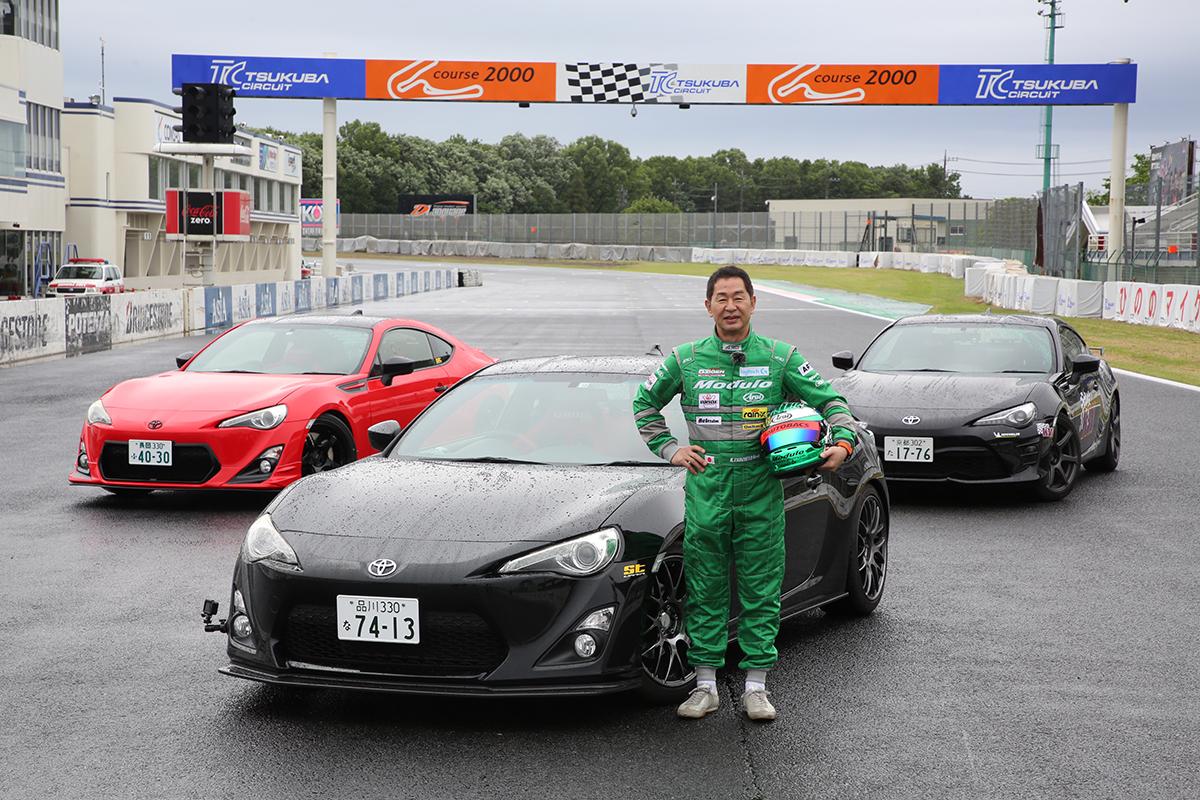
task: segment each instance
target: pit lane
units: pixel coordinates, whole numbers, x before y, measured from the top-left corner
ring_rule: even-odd
[[[729,690],[740,674],[722,682],[722,710],[702,723],[679,723],[669,708],[646,708],[635,697],[525,701],[476,701],[279,690],[220,677],[224,640],[201,632],[197,611],[204,596],[225,600],[240,538],[266,499],[256,495],[161,494],[127,505],[98,491],[68,488],[66,482],[84,410],[109,384],[174,366],[173,357],[204,339],[157,341],[77,358],[0,370],[5,442],[0,467],[0,643],[0,709],[0,795],[7,797],[431,797],[872,797],[1094,796],[1195,797],[1200,789],[1194,766],[1195,721],[1200,715],[1197,525],[1200,438],[1195,433],[1196,393],[1122,376],[1124,443],[1121,468],[1111,476],[1086,475],[1066,502],[1039,506],[1008,490],[907,492],[894,503],[889,581],[880,611],[867,621],[835,622],[817,613],[784,626],[771,688],[782,717],[768,728],[742,723]],[[498,357],[562,353],[638,353],[706,335],[702,279],[604,271],[485,266],[484,286],[375,303],[367,308],[431,321]],[[828,378],[832,351],[862,348],[884,321],[762,293],[755,325],[765,334],[794,342]]]

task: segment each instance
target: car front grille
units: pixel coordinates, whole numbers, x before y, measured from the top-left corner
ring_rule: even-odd
[[[412,675],[447,677],[474,677],[492,672],[508,655],[505,643],[478,614],[468,612],[422,611],[420,619],[421,642],[414,645],[345,641],[337,639],[335,610],[332,606],[299,605],[293,607],[283,620],[284,630],[280,637],[284,660],[345,669]]]
[[[58,293],[65,294],[80,293],[84,293],[85,289],[81,287],[60,287],[53,290]]]
[[[219,471],[221,465],[206,445],[174,444],[172,450],[172,465],[168,467],[128,464],[128,443],[108,442],[104,445],[99,461],[102,476],[105,480],[191,484],[204,483]]]

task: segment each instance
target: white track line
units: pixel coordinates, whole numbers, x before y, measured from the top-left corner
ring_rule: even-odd
[[[1112,372],[1125,376],[1143,379],[1149,381],[1164,385],[1196,392],[1200,392],[1200,386],[1196,386],[1171,380],[1117,368],[1112,368]]]

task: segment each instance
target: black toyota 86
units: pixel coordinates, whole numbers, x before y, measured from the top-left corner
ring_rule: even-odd
[[[228,623],[209,627],[226,631],[229,664],[220,670],[227,675],[275,684],[460,695],[583,695],[639,689],[657,701],[678,700],[694,679],[682,622],[686,592],[681,551],[685,472],[651,455],[637,433],[630,410],[637,387],[660,362],[650,358],[552,357],[503,362],[482,369],[433,402],[406,430],[381,422],[371,433],[390,443],[380,455],[303,479],[278,494],[248,531],[235,567]],[[785,618],[818,607],[843,615],[869,615],[880,601],[886,579],[889,525],[888,494],[870,432],[862,430],[858,448],[836,473],[785,479],[787,562],[781,609]],[[687,431],[677,402],[664,410],[673,431]],[[736,634],[736,607],[729,625]]]
[[[1070,494],[1082,470],[1106,472],[1117,468],[1121,448],[1120,399],[1117,381],[1108,364],[1089,350],[1081,336],[1068,324],[1055,318],[985,314],[920,316],[901,319],[881,331],[857,361],[849,351],[833,355],[834,366],[848,370],[830,383],[847,399],[856,416],[873,431],[888,481],[947,481],[963,483],[1027,483],[1042,500],[1060,500]]]

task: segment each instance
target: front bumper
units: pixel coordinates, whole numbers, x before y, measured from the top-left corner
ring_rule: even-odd
[[[247,428],[217,428],[212,414],[171,414],[157,430],[147,428],[153,413],[110,410],[114,425],[85,424],[80,439],[89,459],[86,471],[76,462],[67,479],[72,485],[120,488],[190,490],[232,489],[278,491],[301,477],[301,461],[307,430],[307,420],[287,420],[275,429],[264,431]],[[128,443],[130,439],[168,440],[173,443],[173,467],[138,466],[128,464]],[[256,471],[260,454],[280,444],[284,449],[275,467],[267,474]]]
[[[233,585],[243,593],[253,632],[247,642],[227,633],[229,664],[219,670],[222,674],[271,684],[441,695],[486,696],[593,695],[631,690],[640,685],[640,626],[647,578],[623,578],[629,561],[616,562],[598,576],[576,579],[541,574],[461,577],[462,569],[422,567],[414,571],[421,576],[404,578],[404,569],[391,579],[365,579],[365,562],[346,559],[344,540],[319,543],[332,554],[341,549],[341,563],[323,562],[324,578],[238,560]],[[417,645],[338,640],[335,603],[337,594],[418,599],[422,640]],[[580,658],[570,648],[579,622],[590,613],[607,605],[616,607],[608,632],[592,632],[600,646],[591,658]],[[312,535],[304,535],[308,542],[293,541],[303,565]],[[653,559],[641,561],[648,568]]]
[[[1017,430],[1000,426],[990,427],[962,426],[950,428],[924,428],[916,427],[894,428],[870,425],[875,437],[880,463],[889,482],[950,482],[967,484],[986,483],[1022,483],[1039,479],[1039,462],[1052,441],[1038,433],[1038,426],[1032,423],[1026,428]],[[904,437],[929,437],[933,439],[933,462],[920,462],[885,460],[885,440],[887,436]]]

